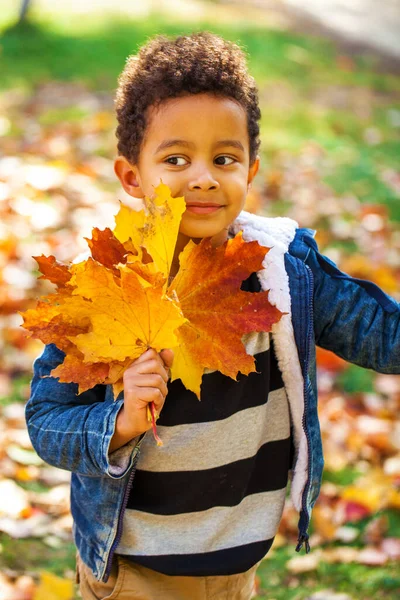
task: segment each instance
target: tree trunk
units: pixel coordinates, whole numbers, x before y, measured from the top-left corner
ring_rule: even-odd
[[[21,23],[24,21],[25,21],[28,10],[30,4],[30,0],[22,0],[22,1],[19,14],[19,23]]]

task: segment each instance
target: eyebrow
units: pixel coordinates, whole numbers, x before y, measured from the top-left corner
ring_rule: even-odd
[[[175,146],[182,146],[190,148],[194,148],[194,144],[185,140],[177,139],[171,139],[169,140],[164,140],[157,148],[155,152],[157,153],[168,148]],[[215,148],[224,147],[228,146],[236,148],[244,152],[244,148],[241,142],[237,140],[232,140],[226,139],[228,140],[221,140],[215,143]]]

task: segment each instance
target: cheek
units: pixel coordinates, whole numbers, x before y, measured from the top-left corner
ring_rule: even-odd
[[[232,194],[236,192],[236,194],[240,194],[242,191],[247,189],[247,170],[241,167],[234,172],[226,173],[227,176],[222,179],[223,184]]]
[[[239,176],[231,179],[226,190],[229,195],[232,204],[237,205],[244,203],[247,195],[248,190],[247,179],[246,180],[242,177]]]

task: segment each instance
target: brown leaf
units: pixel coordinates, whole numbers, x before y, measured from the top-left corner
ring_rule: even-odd
[[[115,270],[119,276],[119,272],[115,267],[120,263],[126,263],[126,256],[127,252],[123,244],[117,239],[112,231],[108,228],[102,231],[95,227],[92,231],[92,239],[85,238],[88,243],[93,259],[110,269],[115,269]]]
[[[59,287],[63,287],[67,284],[71,277],[71,273],[69,271],[68,266],[61,263],[52,255],[47,257],[42,255],[40,256],[33,257],[36,261],[38,263],[39,269],[43,275],[38,279],[46,279],[57,285]]]
[[[369,522],[366,527],[363,535],[363,539],[367,544],[378,545],[383,539],[388,531],[389,525],[388,519],[386,515],[382,515],[377,517],[376,517]]]
[[[60,382],[64,383],[75,382],[79,382],[79,394],[87,390],[92,388],[99,383],[104,383],[110,372],[110,364],[102,362],[92,363],[84,363],[82,352],[74,352],[74,354],[68,354],[60,365],[51,371],[51,376],[58,378]]]

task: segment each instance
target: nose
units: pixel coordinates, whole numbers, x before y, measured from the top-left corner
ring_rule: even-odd
[[[218,190],[220,186],[219,182],[215,179],[212,173],[207,167],[200,169],[193,175],[191,180],[188,185],[190,191],[198,190],[207,191]]]

